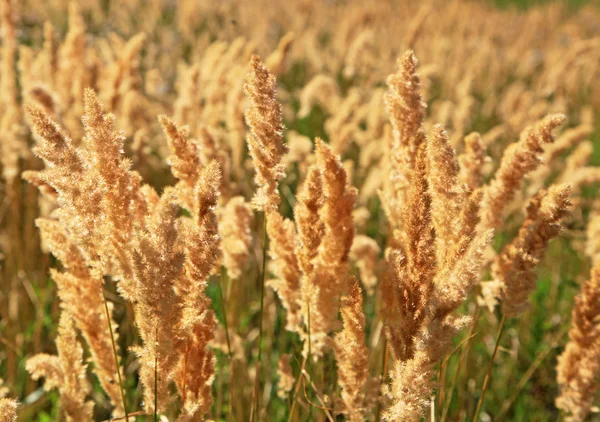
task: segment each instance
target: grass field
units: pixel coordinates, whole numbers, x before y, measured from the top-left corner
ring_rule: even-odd
[[[600,10],[593,1],[408,1],[254,2],[0,0],[0,398],[18,400],[18,421],[203,421],[356,421],[360,420],[509,421],[598,420],[600,360],[600,204],[597,190],[600,179],[600,86]],[[12,402],[0,400],[0,422],[14,421]]]

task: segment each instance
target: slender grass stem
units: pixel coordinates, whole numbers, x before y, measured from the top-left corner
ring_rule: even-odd
[[[446,374],[448,368],[449,358],[442,360],[438,373],[439,392],[436,397],[437,405],[438,408],[441,408],[444,401],[445,392]]]
[[[325,415],[330,422],[335,422],[329,408],[326,405],[319,390],[315,384],[311,378],[310,380],[309,374],[304,370],[300,375],[305,377],[309,384],[311,388],[315,393],[317,398],[321,404],[320,406],[316,405],[315,403],[310,400],[306,392],[306,385],[304,384],[305,388],[304,389],[305,398],[309,404],[309,408],[315,407],[321,409],[325,414]],[[312,415],[309,420],[313,420]]]
[[[294,388],[293,396],[292,401],[292,405],[288,418],[288,422],[292,422],[295,411],[297,402],[297,395],[299,391],[301,380],[302,382],[304,369],[305,368],[307,360],[307,356],[305,356],[302,363],[299,375]]]
[[[228,325],[228,316],[227,309],[223,292],[223,281],[227,279],[227,273],[225,267],[222,267],[221,272],[221,276],[218,282],[219,293],[222,307],[224,327],[227,345],[228,356],[230,361],[230,371],[233,376],[234,365],[233,356],[231,346]],[[231,418],[233,407],[233,394],[230,394],[230,407],[228,415],[228,420],[231,420]],[[231,383],[230,385],[230,392],[231,390]]]
[[[158,422],[158,411],[157,407],[158,399],[158,353],[157,355],[155,351],[155,365],[154,370],[155,374],[154,381],[154,422]],[[158,326],[156,326],[156,333],[155,337],[157,340],[158,334]]]
[[[480,398],[473,418],[473,422],[478,421],[479,415],[481,411],[484,400],[485,394],[487,390],[491,378],[491,374],[494,362],[496,356],[503,331],[505,326],[506,317],[507,316],[503,315],[499,326],[494,349],[488,366],[486,375],[484,381]]]
[[[125,417],[126,422],[129,422],[128,416],[129,418],[127,407],[125,395],[122,381],[121,377],[118,357],[116,345],[113,332],[110,314],[104,289],[102,283],[100,283],[100,287],[102,294],[105,311],[108,324],[115,363],[116,370],[119,384]]]
[[[495,419],[495,421],[502,421],[510,409],[521,393],[523,389],[533,374],[546,357],[549,355],[552,350],[558,346],[559,342],[568,331],[564,330],[554,339],[553,343],[537,354],[536,358],[532,363],[520,380],[515,390],[508,400],[504,404],[499,414]]]
[[[461,351],[454,376],[453,376],[449,390],[447,393],[447,397],[444,398],[443,405],[443,410],[442,415],[441,422],[445,422],[448,414],[451,403],[454,390],[460,373],[461,367],[467,355],[473,336],[479,317],[481,308],[477,305],[477,309],[467,337],[466,343],[462,347]]]
[[[138,411],[130,413],[129,416],[133,417],[138,416],[147,416],[147,414],[146,412],[142,410],[143,411]],[[112,418],[107,420],[102,421],[104,422],[110,422],[121,421],[126,419],[124,415],[123,417]]]
[[[311,320],[310,303],[308,300],[307,304],[308,324],[308,352],[303,360],[294,391],[292,405],[289,416],[288,422],[291,422],[295,411],[297,400],[297,394],[299,390],[300,382],[302,380],[303,374],[305,370],[306,365],[309,360],[311,353]],[[311,416],[312,414],[312,406],[311,408]]]
[[[380,385],[380,392],[381,390],[381,386],[385,383],[389,356],[389,351],[387,343],[387,337],[384,336],[383,349],[383,353],[381,367],[381,372],[380,376],[381,380]],[[376,416],[375,419],[376,421],[380,420],[381,410],[382,405],[381,400],[377,400]]]
[[[308,371],[309,379],[312,380],[312,371],[311,369],[312,365],[310,360],[312,351],[311,330],[311,313],[310,302],[309,300],[307,304],[308,324],[308,352],[307,357]],[[312,406],[310,406],[309,409],[309,415],[311,421],[312,419]]]
[[[228,355],[231,362],[233,358],[231,347],[229,332],[228,327],[227,308],[225,302],[222,285],[224,280],[227,280],[227,275],[226,270],[223,266],[221,272],[221,277],[218,282],[218,286],[221,303],[223,315],[223,320],[226,339],[227,347]]]
[[[260,278],[260,303],[259,326],[258,351],[258,360],[256,378],[257,376],[257,381],[255,385],[255,397],[256,403],[254,409],[257,417],[253,420],[258,420],[258,416],[260,416],[260,372],[262,368],[262,348],[263,326],[264,295],[265,285],[266,260],[267,242],[267,214],[263,213],[263,258]]]

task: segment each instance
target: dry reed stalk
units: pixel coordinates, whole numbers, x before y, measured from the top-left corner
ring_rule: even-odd
[[[436,189],[428,190],[425,153],[421,151],[417,160],[405,211],[405,222],[407,233],[401,250],[390,251],[388,258],[389,272],[382,285],[385,303],[385,317],[392,353],[395,360],[391,374],[392,381],[386,393],[392,401],[384,415],[387,419],[418,420],[427,406],[433,385],[434,367],[451,349],[453,336],[471,320],[467,317],[454,317],[453,313],[464,300],[476,279],[481,261],[481,250],[489,239],[489,234],[473,237],[473,218],[463,220],[459,228],[458,236],[460,248],[455,249],[452,259],[436,263],[436,237],[429,223],[431,195],[436,195]],[[452,192],[451,184],[448,189]]]
[[[561,220],[569,213],[571,188],[567,185],[559,185],[539,192],[531,201],[527,210],[527,216],[517,236],[498,256],[493,267],[494,276],[503,284],[503,299],[502,312],[508,317],[515,317],[524,311],[528,306],[528,297],[535,288],[537,265],[544,254],[550,240],[559,234],[561,227]]]
[[[338,369],[338,382],[342,390],[342,397],[345,407],[343,411],[352,422],[364,421],[366,412],[365,403],[366,388],[368,377],[368,362],[369,354],[365,342],[365,317],[362,307],[363,303],[361,289],[355,280],[347,295],[343,297],[341,311],[344,324],[344,329],[334,337],[334,347]]]
[[[350,253],[350,256],[358,268],[361,281],[368,295],[370,296],[374,295],[377,282],[377,267],[381,250],[376,241],[375,240],[363,235],[357,235],[354,239]]]
[[[413,340],[426,316],[426,308],[432,293],[435,268],[434,234],[430,221],[430,197],[427,191],[425,149],[421,147],[412,176],[403,219],[406,230],[401,239],[403,248],[389,251],[387,257],[387,273],[381,286],[383,294],[385,319],[387,325],[390,349],[395,359],[402,361],[409,359],[413,354]]]
[[[265,63],[265,67],[271,71],[275,75],[279,75],[282,71],[284,67],[285,60],[289,54],[291,48],[295,39],[295,35],[291,32],[286,34],[280,39],[276,49],[266,58]]]
[[[314,309],[317,305],[313,275],[315,262],[325,231],[325,226],[320,216],[320,212],[323,206],[323,177],[321,169],[313,165],[308,170],[306,178],[299,190],[294,211],[295,224],[297,231],[297,243],[293,246],[298,268],[301,272],[299,280],[294,279],[301,294],[294,299],[298,307],[307,329],[307,334],[311,336],[310,346],[312,350],[312,325],[309,329],[310,308]],[[305,343],[305,352],[307,352],[307,346]],[[297,327],[300,333],[301,327]]]
[[[268,281],[269,286],[275,290],[286,312],[286,329],[290,331],[300,331],[300,280],[301,274],[297,257],[295,253],[296,239],[294,224],[291,220],[283,218],[278,212],[268,214],[266,231],[269,237],[269,256],[271,259],[270,269],[276,278]]]
[[[318,243],[318,248],[311,264],[306,265],[308,270],[302,280],[302,313],[305,326],[310,320],[310,329],[306,336],[304,354],[307,350],[309,337],[312,356],[321,356],[326,346],[326,340],[329,333],[334,330],[338,322],[339,300],[348,287],[349,265],[349,255],[355,232],[352,214],[357,195],[356,189],[349,184],[347,174],[338,155],[333,152],[332,148],[317,138],[316,145],[317,164],[322,176],[322,189],[323,201],[322,206],[318,209],[319,221],[311,228],[306,227],[302,229],[305,233],[305,240],[312,236],[312,242]],[[317,230],[309,235],[307,230]],[[313,194],[318,195],[318,188]]]
[[[167,193],[163,195],[153,215],[149,218],[147,231],[140,233],[132,252],[133,282],[135,286],[134,306],[136,322],[144,345],[131,348],[140,361],[139,375],[143,386],[145,409],[149,414],[155,411],[154,401],[158,400],[158,409],[165,408],[170,401],[169,386],[172,373],[176,367],[178,360],[177,350],[181,347],[182,339],[177,327],[183,315],[179,299],[175,291],[177,281],[182,275],[186,255],[176,249],[177,238],[176,221],[178,210],[172,195]],[[154,392],[154,383],[157,383],[158,398]],[[159,372],[156,380],[155,372]]]
[[[78,422],[92,419],[94,403],[85,399],[91,389],[85,375],[86,367],[83,363],[83,349],[77,339],[77,335],[71,317],[67,311],[62,311],[59,327],[59,335],[57,339],[58,356],[39,354],[27,360],[26,369],[34,379],[45,378],[44,387],[47,391],[57,388],[59,390],[61,402],[67,421],[72,422]]]
[[[115,273],[119,276],[121,293],[135,304],[136,320],[144,345],[133,349],[140,359],[140,377],[143,385],[147,411],[158,413],[153,403],[163,408],[169,401],[168,387],[178,362],[183,337],[190,336],[188,351],[198,365],[187,370],[196,380],[188,386],[190,400],[186,402],[186,413],[204,413],[210,404],[206,392],[210,387],[214,365],[211,354],[206,349],[214,323],[203,290],[205,280],[216,266],[220,255],[216,214],[212,210],[216,203],[220,174],[216,163],[210,164],[199,174],[192,207],[195,213],[194,221],[177,225],[178,209],[175,205],[175,191],[168,189],[159,200],[151,189],[139,187],[139,175],[128,170],[129,162],[121,158],[122,136],[112,130],[113,117],[104,113],[94,93],[87,90],[84,121],[86,150],[82,153],[76,150],[53,122],[39,109],[30,108],[34,128],[46,143],[37,148],[37,154],[56,166],[41,173],[40,177],[52,179],[51,184],[58,192],[63,214],[58,216],[78,243],[91,258],[92,267]],[[78,185],[67,183],[68,177],[78,177],[89,182]],[[91,226],[73,224],[72,217],[83,217]],[[100,239],[96,244],[90,240],[90,233]],[[185,253],[178,250],[181,242],[185,245]],[[98,185],[94,178],[99,178],[102,183]]]
[[[121,391],[122,385],[116,377],[117,369],[112,351],[111,330],[116,333],[118,329],[117,323],[111,318],[111,324],[107,324],[104,306],[103,287],[104,282],[97,270],[90,270],[80,250],[70,241],[65,233],[65,229],[58,221],[46,219],[38,219],[36,223],[40,231],[43,242],[55,256],[60,260],[67,271],[62,273],[52,269],[51,275],[57,284],[61,307],[71,314],[75,323],[89,346],[95,373],[103,389],[107,393],[114,408],[113,415],[123,415],[124,409]],[[115,342],[119,338],[115,335]]]
[[[465,149],[463,153],[458,157],[460,168],[458,177],[461,182],[466,185],[468,190],[472,191],[480,187],[483,183],[483,165],[492,160],[486,154],[485,147],[478,132],[473,132],[464,138]]]
[[[256,171],[255,181],[258,188],[252,202],[257,209],[267,212],[276,211],[280,202],[277,184],[285,175],[285,170],[281,163],[286,150],[282,141],[283,126],[281,106],[276,99],[276,79],[262,63],[257,55],[253,55],[251,61],[251,68],[246,78],[244,88],[246,96],[250,98],[252,106],[246,111],[246,120],[250,129],[248,136],[248,146]]]
[[[90,150],[83,153],[75,148],[71,140],[65,136],[57,125],[39,108],[29,106],[28,110],[34,131],[40,140],[40,144],[34,148],[34,152],[46,161],[48,167],[40,173],[39,178],[57,191],[61,206],[57,216],[65,225],[73,237],[74,242],[83,249],[98,266],[122,279],[119,285],[126,298],[132,288],[128,283],[131,273],[131,266],[127,255],[132,237],[133,227],[132,217],[140,206],[138,192],[140,180],[138,173],[129,171],[129,161],[121,157],[121,151],[123,138],[113,130],[114,116],[105,114],[92,91],[87,91],[86,96],[84,122],[86,134],[85,142]]]
[[[477,233],[476,228],[482,193],[478,190],[471,193],[459,183],[459,165],[449,140],[442,128],[438,126],[433,128],[431,136],[418,147],[410,177],[403,217],[403,228],[394,247],[387,254],[388,271],[382,285],[386,326],[391,350],[395,361],[392,370],[391,383],[386,393],[391,402],[383,417],[392,420],[418,420],[427,406],[432,389],[435,364],[443,359],[451,349],[453,336],[470,322],[470,318],[453,315],[464,301],[478,277],[482,259],[482,251],[492,235],[487,230]],[[417,127],[410,133],[421,133],[423,129]],[[449,221],[458,221],[453,227]],[[409,73],[405,78],[411,80]]]
[[[185,126],[180,128],[176,125],[174,121],[163,115],[157,117],[167,137],[171,154],[168,159],[171,167],[171,171],[176,178],[184,182],[191,187],[195,186],[198,176],[198,169],[200,165],[199,149],[197,143],[189,139],[189,127]]]
[[[422,99],[420,92],[420,80],[416,72],[418,62],[413,52],[409,49],[398,62],[399,69],[397,73],[390,75],[387,80],[388,90],[384,97],[387,113],[390,117],[393,129],[391,143],[387,149],[390,171],[389,177],[384,188],[384,202],[387,216],[395,230],[404,226],[400,213],[406,203],[406,192],[408,188],[410,175],[414,168],[420,146],[426,141],[422,126],[425,115],[426,106]]]
[[[124,96],[131,90],[135,89],[140,82],[137,68],[139,64],[137,57],[140,53],[144,45],[146,34],[142,33],[138,33],[129,39],[122,48],[119,56],[108,70],[108,76],[106,80],[106,87],[102,90],[103,94],[102,100],[111,112],[116,112],[122,104]]]
[[[565,121],[565,116],[557,114],[546,117],[534,125],[529,127],[522,132],[519,142],[511,144],[504,153],[500,166],[490,184],[486,187],[482,209],[482,228],[496,228],[500,226],[505,209],[520,188],[521,182],[526,174],[536,169],[540,165],[544,144],[551,143],[554,139],[551,132]]]
[[[230,198],[231,183],[230,179],[231,167],[230,158],[228,152],[217,138],[208,127],[202,126],[198,129],[199,135],[198,143],[199,147],[200,159],[203,165],[207,165],[213,161],[218,161],[222,176],[221,178],[220,191],[220,197],[222,201],[226,201]]]
[[[294,216],[298,234],[298,240],[295,253],[298,259],[298,266],[304,274],[310,274],[314,267],[314,261],[318,254],[318,250],[323,238],[325,230],[325,226],[320,217],[320,213],[324,203],[323,180],[323,175],[321,169],[313,164],[308,170],[305,181],[300,188],[297,197],[297,201],[294,210]]]
[[[503,315],[499,325],[495,345],[490,360],[473,421],[477,421],[483,405],[485,394],[489,385],[493,366],[505,325],[506,318],[516,317],[528,307],[528,297],[535,288],[536,267],[543,256],[551,239],[557,236],[561,228],[560,222],[568,214],[568,210],[571,204],[569,198],[572,189],[567,185],[551,186],[548,191],[542,190],[532,199],[527,210],[527,216],[517,236],[511,244],[507,245],[495,261],[492,271],[503,286],[503,300],[502,309]]]
[[[230,279],[236,280],[240,278],[243,269],[250,257],[250,249],[252,241],[252,236],[251,227],[254,217],[251,206],[241,196],[237,196],[230,199],[222,209],[219,214],[219,231],[223,254],[223,264]]]
[[[254,55],[251,57],[250,70],[245,79],[244,92],[251,101],[251,106],[245,113],[246,120],[250,130],[247,136],[248,146],[256,172],[255,179],[258,189],[252,200],[253,205],[258,209],[264,211],[263,238],[263,258],[260,287],[260,316],[259,331],[257,387],[258,388],[260,377],[263,324],[264,290],[266,263],[266,238],[271,218],[270,215],[278,215],[278,206],[280,202],[278,187],[278,183],[285,175],[285,168],[281,162],[286,150],[282,140],[283,132],[283,122],[281,106],[276,99],[276,77],[263,65],[258,56]],[[255,391],[256,401],[255,412],[260,415],[258,391]]]
[[[582,285],[580,295],[576,298],[572,313],[572,324],[569,334],[569,340],[563,352],[558,358],[557,371],[557,379],[560,389],[559,395],[556,399],[556,407],[567,413],[566,421],[583,421],[589,413],[594,403],[599,386],[597,380],[600,369],[599,359],[600,341],[600,327],[598,323],[597,316],[600,310],[600,268],[596,265],[592,268],[590,278]]]
[[[184,411],[180,417],[182,421],[195,420],[204,416],[212,404],[212,387],[215,371],[215,358],[208,344],[214,337],[216,321],[209,298],[204,293],[208,278],[218,266],[221,255],[217,218],[215,210],[218,200],[221,175],[217,161],[213,161],[201,170],[195,190],[193,224],[182,230],[186,259],[184,265],[184,274],[177,286],[178,293],[183,301],[182,329],[185,342],[178,345],[180,358],[175,379],[182,397],[186,397]]]
[[[16,64],[18,44],[17,10],[20,4],[13,0],[3,0],[0,4],[0,38],[2,42],[0,50],[0,166],[3,197],[7,208],[6,222],[2,224],[2,231],[11,241],[2,247],[4,257],[3,272],[0,284],[2,291],[6,293],[2,308],[3,319],[9,323],[5,334],[16,341],[22,328],[19,321],[19,314],[27,314],[22,302],[23,292],[20,286],[21,274],[27,267],[27,239],[21,235],[21,229],[27,222],[27,207],[35,206],[26,202],[25,191],[20,185],[19,172],[30,154],[24,133],[17,81]],[[15,383],[17,374],[17,356],[13,349],[8,349],[6,355],[7,370],[5,375],[9,383]]]

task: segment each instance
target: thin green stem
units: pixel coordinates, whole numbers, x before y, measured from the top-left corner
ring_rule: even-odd
[[[222,306],[223,318],[228,354],[231,362],[232,358],[233,360],[228,327],[227,310],[223,293],[222,282],[227,279],[227,275],[225,267],[222,267],[221,273],[221,277],[218,283],[219,293]]]
[[[292,407],[289,415],[288,422],[291,422],[296,408],[297,399],[297,395],[299,388],[307,362],[308,362],[310,366],[309,358],[311,354],[311,322],[310,301],[307,301],[307,320],[308,340],[308,354],[304,357],[294,391],[292,403]],[[312,414],[312,405],[311,407],[311,416]]]
[[[128,413],[124,390],[122,381],[121,376],[117,350],[112,327],[110,314],[104,289],[101,282],[100,287],[102,293],[103,301],[110,334],[113,353],[115,361],[115,365],[118,379],[125,415],[126,422],[130,421],[128,418]]]
[[[473,418],[473,422],[477,422],[481,411],[484,400],[485,394],[489,385],[492,370],[494,361],[498,350],[501,338],[505,325],[506,317],[507,316],[503,315],[499,326],[494,349],[488,366],[486,375],[484,381],[480,398]]]
[[[258,352],[257,377],[255,396],[256,402],[255,408],[256,416],[255,420],[259,420],[257,416],[260,416],[260,374],[262,359],[262,348],[263,326],[264,293],[265,287],[266,258],[267,246],[267,214],[263,213],[263,256],[260,284],[260,303],[259,326]]]
[[[481,308],[478,305],[476,310],[470,330],[467,336],[467,340],[461,349],[461,353],[457,365],[456,370],[452,379],[450,388],[443,402],[443,412],[441,422],[445,422],[447,417],[450,406],[452,400],[454,389],[456,385],[460,371],[461,367],[469,349],[471,342],[479,317]]]
[[[555,337],[552,343],[543,350],[537,354],[536,358],[532,363],[520,380],[512,395],[510,397],[504,404],[499,414],[495,419],[495,421],[502,421],[510,409],[521,393],[523,389],[533,374],[546,357],[549,355],[552,350],[558,346],[559,342],[567,332],[567,330],[563,330]]]

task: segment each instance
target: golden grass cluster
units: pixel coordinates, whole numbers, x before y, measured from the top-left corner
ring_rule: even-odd
[[[78,422],[97,420],[307,420],[392,421],[500,419],[520,414],[513,407],[534,372],[553,349],[564,350],[558,359],[543,362],[553,386],[543,407],[549,420],[581,421],[597,410],[600,369],[600,202],[596,194],[598,125],[600,62],[600,10],[589,5],[573,11],[557,3],[520,12],[471,1],[226,1],[100,0],[78,1],[0,0],[0,151],[1,181],[0,234],[1,280],[0,421],[35,420],[44,412],[57,419]],[[516,328],[529,314],[551,321],[552,347],[523,360]],[[520,374],[517,393],[498,391],[504,405],[489,399],[495,376]],[[576,272],[569,291],[560,268],[575,262]],[[534,293],[541,287],[549,291],[551,310]],[[580,280],[586,280],[573,304],[570,299]],[[500,345],[508,335],[514,340],[510,350]],[[560,333],[570,333],[566,347]],[[499,375],[498,360],[508,371]]]

